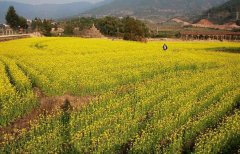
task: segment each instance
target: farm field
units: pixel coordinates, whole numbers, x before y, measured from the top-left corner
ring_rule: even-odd
[[[162,51],[163,42],[152,42],[144,43],[98,39],[64,38],[30,38],[0,43],[0,153],[171,153],[175,154],[186,153],[212,154],[223,153],[240,153],[240,43],[226,42],[167,42],[169,51]]]

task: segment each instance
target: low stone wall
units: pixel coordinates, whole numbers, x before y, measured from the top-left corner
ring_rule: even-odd
[[[6,36],[4,35],[0,36],[0,42],[12,40],[20,39],[24,38],[28,38],[32,36],[29,34],[22,34],[20,35],[10,35]]]

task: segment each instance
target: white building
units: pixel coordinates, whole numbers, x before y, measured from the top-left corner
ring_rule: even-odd
[[[5,24],[0,24],[0,35],[13,35],[14,33],[13,29],[11,29],[9,25]]]

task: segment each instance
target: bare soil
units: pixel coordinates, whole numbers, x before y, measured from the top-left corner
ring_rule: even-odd
[[[214,25],[212,22],[206,19],[204,19],[200,20],[197,24],[204,25]]]
[[[36,88],[34,88],[34,92],[40,103],[38,108],[34,109],[29,113],[20,118],[17,119],[8,126],[6,127],[0,128],[0,145],[3,141],[3,139],[1,136],[5,135],[3,134],[8,134],[12,136],[18,136],[20,132],[22,129],[29,130],[31,126],[31,122],[35,122],[40,119],[41,114],[45,116],[54,114],[58,110],[63,106],[67,99],[70,103],[71,107],[75,110],[76,110],[80,109],[83,105],[88,104],[88,103],[97,98],[94,96],[88,96],[78,97],[69,95],[57,96],[47,97],[40,89]]]

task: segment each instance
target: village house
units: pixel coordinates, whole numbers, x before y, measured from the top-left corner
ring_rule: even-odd
[[[51,30],[51,34],[55,36],[62,36],[64,32],[64,29],[59,27],[57,28],[52,28]]]
[[[13,29],[11,29],[9,25],[5,24],[0,24],[0,35],[13,35],[14,33]]]

